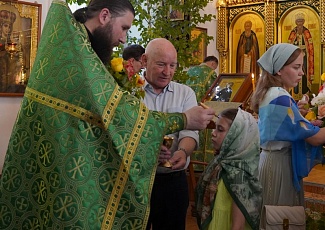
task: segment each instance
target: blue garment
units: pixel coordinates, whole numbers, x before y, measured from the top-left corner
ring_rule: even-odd
[[[323,162],[324,160],[322,152],[322,146],[312,146],[303,140],[314,135],[319,132],[320,128],[313,125],[300,114],[299,109],[296,103],[289,93],[285,89],[278,87],[271,87],[267,93],[259,109],[259,128],[262,148],[270,141],[286,141],[291,143],[292,151],[292,159],[293,181],[296,190],[300,191],[301,187],[299,183],[303,178],[307,176],[310,171],[315,165]]]

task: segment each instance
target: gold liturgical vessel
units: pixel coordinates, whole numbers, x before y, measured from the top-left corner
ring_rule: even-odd
[[[172,146],[174,138],[169,136],[164,136],[163,145],[167,147],[169,150]],[[160,166],[165,167],[171,168],[173,166],[168,160],[164,163],[160,164]]]

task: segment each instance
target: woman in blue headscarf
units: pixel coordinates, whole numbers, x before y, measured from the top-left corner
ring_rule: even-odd
[[[314,165],[323,162],[323,158],[321,145],[325,142],[325,129],[314,126],[301,115],[298,105],[288,92],[300,82],[304,73],[303,70],[303,60],[304,54],[300,48],[291,44],[283,43],[271,46],[257,62],[263,71],[257,85],[256,90],[252,97],[252,106],[254,110],[259,116],[259,122],[260,142],[262,150],[259,165],[259,176],[263,189],[263,205],[304,205],[304,197],[302,183],[302,179],[307,176]]]

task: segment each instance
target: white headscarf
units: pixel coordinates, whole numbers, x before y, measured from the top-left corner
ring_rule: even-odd
[[[261,68],[262,68],[269,73],[273,75],[274,75],[281,69],[292,54],[295,50],[300,48],[296,46],[288,43],[280,43],[275,45],[274,45],[267,50],[257,62]]]

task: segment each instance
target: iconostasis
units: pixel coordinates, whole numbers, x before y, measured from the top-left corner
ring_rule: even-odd
[[[290,43],[299,46],[305,52],[304,61],[304,70],[305,74],[302,80],[297,87],[293,88],[290,92],[296,100],[301,99],[304,93],[317,93],[321,83],[320,76],[324,71],[325,37],[324,32],[325,28],[324,23],[325,17],[325,0],[315,1],[316,0],[300,1],[272,1],[240,0],[236,1],[230,0],[219,0],[217,4],[217,16],[218,20],[217,37],[217,49],[220,55],[220,73],[249,73],[257,82],[261,72],[255,61],[271,46],[277,43]]]

